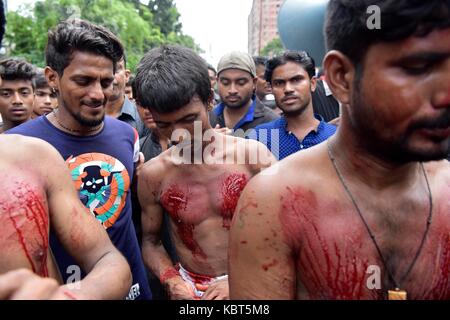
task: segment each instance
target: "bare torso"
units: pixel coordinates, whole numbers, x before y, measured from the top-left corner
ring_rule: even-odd
[[[164,181],[161,189],[160,202],[170,216],[172,238],[182,265],[189,270],[197,273],[216,276],[226,274],[227,265],[228,231],[237,201],[251,174],[244,166],[228,166],[224,168],[213,166],[184,165],[173,169]]]
[[[328,157],[325,145],[319,145],[301,156],[288,158],[279,163],[279,175],[272,177],[258,177],[250,183],[239,204],[238,213],[232,228],[231,238],[230,263],[233,267],[230,274],[230,293],[232,299],[387,299],[387,291],[395,288],[365,225],[342,186]],[[432,193],[433,205],[432,221],[423,247],[409,274],[401,281],[411,264],[418,250],[426,229],[430,205],[425,179],[419,166],[414,179],[407,184],[376,191],[347,175],[347,183],[380,249],[388,267],[399,287],[407,292],[408,299],[450,299],[450,165],[446,162],[434,162],[425,165]],[[264,191],[266,185],[274,186],[270,191]]]
[[[332,172],[327,172],[317,184],[313,183],[308,189],[293,184],[285,189],[281,196],[281,210],[279,216],[284,234],[294,254],[297,273],[297,298],[303,299],[385,299],[387,291],[395,288],[371,238],[361,218]],[[382,253],[388,268],[400,288],[407,291],[409,299],[450,299],[450,192],[450,179],[444,180],[439,177],[437,168],[439,164],[426,165],[433,197],[433,217],[424,245],[416,261],[408,275],[404,278],[418,250],[425,232],[430,207],[426,182],[421,175],[406,191],[387,190],[377,194],[365,187],[348,181],[349,187]]]
[[[170,159],[170,149],[162,156],[167,164],[164,169],[165,173],[160,184],[157,200],[170,217],[171,237],[175,247],[182,266],[188,270],[196,273],[211,276],[218,276],[227,274],[227,262],[228,236],[232,218],[240,195],[250,178],[258,172],[262,165],[236,164],[190,164],[174,165]],[[223,152],[217,151],[215,156],[226,158],[228,151],[233,152],[230,148]],[[227,136],[227,141],[233,141],[230,144],[245,140]]]

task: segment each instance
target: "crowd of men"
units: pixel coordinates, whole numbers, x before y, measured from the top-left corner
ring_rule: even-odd
[[[216,69],[190,49],[169,44],[149,50],[141,59],[133,76],[127,68],[125,50],[119,39],[106,28],[81,19],[64,20],[48,32],[45,69],[41,70],[18,57],[0,60],[0,111],[2,118],[0,141],[0,170],[3,176],[0,198],[0,299],[165,299],[190,300],[261,299],[450,299],[450,162],[450,71],[450,4],[443,0],[421,2],[376,0],[381,12],[382,29],[370,29],[366,24],[368,1],[331,0],[328,5],[324,29],[328,51],[323,62],[325,77],[319,77],[314,59],[305,51],[287,51],[271,58],[255,57],[235,51],[223,55]]]

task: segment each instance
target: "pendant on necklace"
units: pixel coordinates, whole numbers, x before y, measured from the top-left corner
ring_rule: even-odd
[[[388,300],[407,300],[407,293],[405,290],[401,290],[398,288],[394,289],[396,290],[388,290]]]

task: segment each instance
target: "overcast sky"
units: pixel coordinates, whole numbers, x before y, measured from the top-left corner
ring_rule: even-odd
[[[247,52],[248,26],[248,16],[250,12],[252,4],[252,0],[175,0],[176,5],[181,15],[181,19],[184,33],[192,36],[205,52],[203,55],[205,59],[216,67],[221,56],[226,53],[233,50],[238,50]]]
[[[252,4],[252,0],[174,0],[175,3],[181,15],[180,19],[183,25],[183,32],[188,35],[192,36],[205,52],[202,56],[215,67],[223,54],[233,50],[238,50],[247,52],[248,26],[248,16],[250,12]],[[28,2],[36,2],[33,0],[8,0],[8,4],[9,10],[15,10],[21,3]],[[144,3],[148,1],[143,0]]]

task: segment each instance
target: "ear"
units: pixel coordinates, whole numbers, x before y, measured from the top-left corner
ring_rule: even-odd
[[[125,83],[128,83],[131,73],[132,72],[128,69],[126,69],[125,72]]]
[[[315,76],[311,79],[310,83],[311,87],[311,92],[315,92],[317,84],[317,78]]]
[[[328,52],[324,59],[324,66],[326,78],[327,83],[333,93],[334,97],[344,105],[349,105],[351,98],[351,94],[352,86],[355,75],[355,70],[354,66],[346,56],[340,52],[335,50],[331,50],[333,51]]]
[[[46,66],[44,70],[44,73],[47,81],[50,87],[50,88],[59,90],[59,76],[57,72],[50,67],[48,66]]]
[[[253,87],[255,91],[256,89],[257,84],[258,80],[258,77],[254,77],[256,78],[253,78]]]

